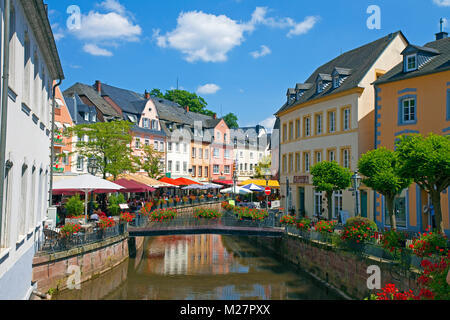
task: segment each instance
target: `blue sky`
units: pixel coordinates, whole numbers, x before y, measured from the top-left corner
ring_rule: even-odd
[[[273,124],[273,115],[284,102],[287,88],[304,81],[316,68],[344,52],[355,48],[401,29],[411,43],[421,45],[434,40],[434,34],[439,31],[439,19],[444,18],[447,32],[450,27],[447,22],[450,17],[450,0],[329,0],[315,1],[293,0],[262,1],[244,0],[78,0],[45,0],[49,7],[49,15],[66,78],[62,86],[63,90],[76,82],[93,84],[95,80],[143,93],[146,89],[159,88],[163,91],[175,88],[178,80],[180,88],[197,93],[206,99],[209,108],[220,115],[232,112],[237,115],[241,126],[255,125],[261,123],[267,126]],[[369,17],[367,10],[372,4],[380,7],[381,29],[369,29],[366,24]],[[81,14],[80,19],[70,19],[67,9],[72,5],[78,5]]]

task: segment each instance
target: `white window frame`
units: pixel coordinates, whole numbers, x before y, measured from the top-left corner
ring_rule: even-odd
[[[417,54],[414,54],[406,56],[406,62],[405,66],[406,72],[408,72],[413,71],[418,69],[418,67]],[[409,67],[409,62],[410,58],[414,58],[414,67],[412,68]]]
[[[406,98],[401,101],[402,110],[402,123],[414,123],[416,120],[417,103],[415,98]],[[407,121],[406,119],[406,115],[408,115],[409,119]],[[414,102],[414,106],[411,106],[411,102]],[[405,106],[405,103],[408,103],[408,106]],[[414,109],[414,112],[411,112],[411,109]],[[415,118],[411,119],[411,117],[412,116]],[[407,108],[407,112],[405,112],[406,110]]]

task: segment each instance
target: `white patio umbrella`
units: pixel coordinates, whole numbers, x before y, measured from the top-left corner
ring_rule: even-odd
[[[74,178],[67,179],[55,182],[53,186],[53,191],[76,191],[80,190],[85,192],[85,218],[87,222],[87,215],[88,193],[93,191],[110,192],[116,191],[124,188],[117,184],[111,182],[94,176],[89,174],[84,174],[86,175],[81,175]]]
[[[263,192],[265,191],[265,188],[262,187],[252,183],[244,186],[242,186],[242,188],[250,190],[250,191]]]
[[[252,193],[252,191],[245,189],[241,187],[235,186],[237,187],[233,187],[221,190],[220,192],[223,193],[231,193],[244,195],[247,194]]]
[[[265,190],[266,189],[262,187],[252,183],[244,186],[242,186],[242,188],[255,192],[264,192]],[[253,201],[253,194],[252,192],[251,201],[252,203]]]

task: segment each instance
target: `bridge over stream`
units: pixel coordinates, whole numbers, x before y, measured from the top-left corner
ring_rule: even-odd
[[[164,222],[148,222],[145,226],[137,227],[129,226],[128,231],[130,237],[162,236],[167,235],[181,235],[204,234],[238,235],[245,236],[282,237],[285,232],[285,228],[280,225],[278,220],[272,214],[264,220],[259,221],[240,219],[230,214],[226,214],[217,220],[191,217],[180,217]]]

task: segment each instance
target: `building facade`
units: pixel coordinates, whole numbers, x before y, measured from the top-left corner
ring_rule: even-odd
[[[52,127],[52,84],[54,80],[63,80],[64,76],[53,36],[47,15],[47,8],[41,0],[30,0],[24,1],[10,0],[10,12],[6,12],[5,1],[0,3],[2,21],[1,36],[9,38],[9,70],[3,70],[3,61],[6,47],[2,46],[2,80],[9,72],[7,105],[6,136],[1,137],[6,143],[6,169],[4,179],[3,209],[0,222],[0,300],[17,299],[28,299],[33,291],[32,278],[32,262],[36,249],[36,242],[42,236],[43,224],[47,217],[50,171],[52,167],[50,160],[50,142]],[[5,34],[5,16],[9,16],[9,34]]]
[[[426,136],[430,133],[447,136],[450,132],[450,67],[448,63],[450,59],[450,40],[445,33],[439,33],[436,41],[428,43],[423,46],[409,45],[402,53],[403,61],[375,82],[376,90],[376,116],[375,123],[376,133],[375,148],[385,147],[394,151],[396,140],[401,136],[412,134],[419,134]],[[426,208],[431,202],[429,195],[417,185],[413,184],[396,198],[395,203],[397,228],[412,232],[422,232],[432,225],[431,216]],[[383,195],[375,194],[375,201],[376,223],[382,228],[391,227]],[[446,190],[441,196],[442,215],[445,233],[450,234],[450,228],[449,213],[450,209],[449,194],[450,190]]]
[[[353,171],[357,170],[357,163],[360,155],[374,148],[374,89],[371,83],[401,61],[401,53],[407,45],[407,41],[400,31],[345,53],[317,69],[305,83],[298,84],[287,92],[287,103],[275,114],[280,120],[280,161],[280,182],[283,195],[287,195],[286,187],[288,179],[291,191],[291,204],[299,216],[327,216],[326,196],[321,192],[317,192],[312,184],[311,167],[322,161],[333,161]],[[352,192],[347,189],[334,193],[332,200],[332,217],[337,218],[340,211],[347,211],[351,217],[355,214],[355,199]],[[372,191],[362,186],[359,212],[363,216],[373,219]]]
[[[258,163],[265,157],[271,157],[271,135],[267,133],[266,129],[262,126],[258,125],[254,127],[246,127],[233,130],[234,151],[237,168],[238,177],[238,181],[245,181],[254,177]]]
[[[55,158],[53,162],[53,169],[54,175],[59,175],[72,172],[72,164],[73,160],[72,149],[73,145],[72,142],[72,138],[64,135],[66,129],[73,126],[72,118],[66,104],[63,96],[59,87],[57,87],[55,91],[55,99],[56,103],[55,108],[55,124],[57,133],[54,139],[54,152]]]

